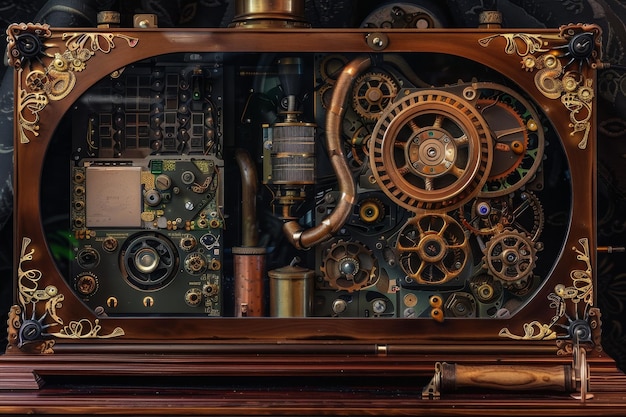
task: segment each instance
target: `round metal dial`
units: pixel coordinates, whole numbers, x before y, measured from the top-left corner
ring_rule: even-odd
[[[384,112],[375,127],[370,142],[370,164],[374,177],[383,191],[398,204],[410,210],[448,211],[458,207],[471,199],[480,191],[488,177],[492,161],[492,147],[488,126],[477,110],[461,97],[446,91],[434,90],[421,90],[397,101]]]

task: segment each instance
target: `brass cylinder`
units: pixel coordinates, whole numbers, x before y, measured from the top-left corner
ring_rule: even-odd
[[[233,259],[235,290],[235,310],[234,315],[237,317],[262,317],[264,314],[264,285],[263,280],[265,272],[265,248],[259,247],[232,247]]]
[[[304,0],[237,0],[236,3],[235,15],[229,27],[243,28],[244,27],[253,28],[285,27],[310,27],[310,25],[306,20],[305,15]]]
[[[305,317],[309,316],[311,312],[313,285],[314,271],[296,266],[291,265],[267,272],[270,278],[270,315],[273,317]]]

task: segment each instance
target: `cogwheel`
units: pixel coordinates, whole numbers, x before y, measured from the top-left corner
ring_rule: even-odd
[[[350,141],[350,147],[352,159],[353,159],[356,166],[361,166],[367,157],[368,155],[368,143],[371,138],[371,134],[369,130],[366,126],[360,126],[354,133]]]
[[[448,212],[471,200],[482,190],[491,167],[493,150],[492,142],[485,119],[464,98],[445,90],[421,90],[397,100],[385,110],[373,129],[369,147],[369,161],[373,176],[380,187],[393,201],[409,210],[416,211],[426,210]]]
[[[376,283],[377,262],[371,250],[366,247],[358,241],[338,241],[331,246],[327,251],[323,262],[320,268],[325,281],[329,283],[331,287],[337,290],[344,290],[350,292],[356,291]]]
[[[524,234],[512,229],[508,229],[495,236],[487,243],[483,260],[488,270],[489,274],[503,283],[505,287],[512,285],[518,284],[522,281],[526,281],[531,275],[536,263],[536,258],[537,249],[535,243],[528,237]]]
[[[321,104],[324,109],[328,110],[330,106],[332,95],[333,89],[333,85],[329,84],[325,84],[320,88],[318,92],[320,99]]]
[[[477,83],[475,88],[479,93],[479,97],[476,102],[476,106],[480,113],[486,120],[493,139],[493,162],[486,183],[478,196],[485,197],[494,197],[506,195],[519,189],[529,181],[533,179],[543,160],[545,141],[543,128],[540,122],[540,117],[530,102],[516,92],[504,86],[494,83]]]
[[[357,79],[353,88],[353,108],[360,116],[368,120],[374,120],[378,119],[384,110],[393,100],[396,97],[398,89],[396,84],[390,76],[382,73],[365,73]]]
[[[473,201],[459,208],[459,217],[463,225],[474,234],[481,236],[488,236],[493,235],[503,230],[504,224],[505,213],[509,211],[508,198],[498,198],[490,199],[478,198]]]
[[[323,81],[331,85],[332,85],[336,82],[339,75],[344,67],[347,63],[348,59],[344,56],[336,54],[332,54],[324,57],[319,67],[320,74]]]
[[[481,273],[471,278],[469,283],[471,291],[475,296],[477,300],[483,303],[489,303],[500,298],[502,291],[502,285],[500,281],[495,280],[488,274]]]
[[[451,217],[445,214],[428,214],[411,218],[399,232],[396,248],[400,258],[400,265],[408,277],[419,284],[441,284],[452,280],[462,272],[470,256],[470,252],[468,240],[461,226]]]
[[[531,192],[525,191],[518,194],[505,197],[488,198],[476,198],[471,204],[467,204],[459,208],[459,216],[462,224],[475,235],[488,236],[501,232],[506,228],[513,228],[524,233],[534,241],[537,241],[543,229],[544,221],[543,209],[539,199]]]
[[[544,224],[544,216],[542,204],[538,198],[532,192],[526,191],[519,194],[520,201],[518,203],[514,203],[514,207],[509,224],[513,227],[520,231],[523,231],[533,242],[537,242],[543,230]]]
[[[488,181],[492,181],[504,179],[520,165],[525,155],[529,143],[527,126],[523,119],[517,113],[512,107],[498,99],[479,99],[476,105],[487,122],[495,140],[494,145],[493,161],[491,169],[489,173]]]

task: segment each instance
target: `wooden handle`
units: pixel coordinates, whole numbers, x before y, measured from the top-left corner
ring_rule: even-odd
[[[570,366],[537,367],[510,365],[499,365],[471,366],[443,363],[441,371],[441,391],[452,391],[464,387],[483,388],[503,390],[550,390],[570,392],[575,390],[574,384],[572,380],[572,371]]]

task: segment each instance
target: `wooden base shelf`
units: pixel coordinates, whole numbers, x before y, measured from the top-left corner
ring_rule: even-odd
[[[349,415],[482,416],[622,416],[626,415],[626,377],[609,359],[590,360],[590,390],[594,397],[584,403],[563,392],[487,391],[467,390],[443,394],[440,399],[422,399],[421,392],[433,373],[432,360],[418,356],[390,357],[333,355],[308,361],[305,357],[261,355],[257,357],[236,358],[220,355],[191,357],[187,355],[37,355],[4,355],[0,360],[0,415],[111,415],[124,416],[199,415],[216,416],[261,415]],[[473,358],[477,364],[486,358]]]

